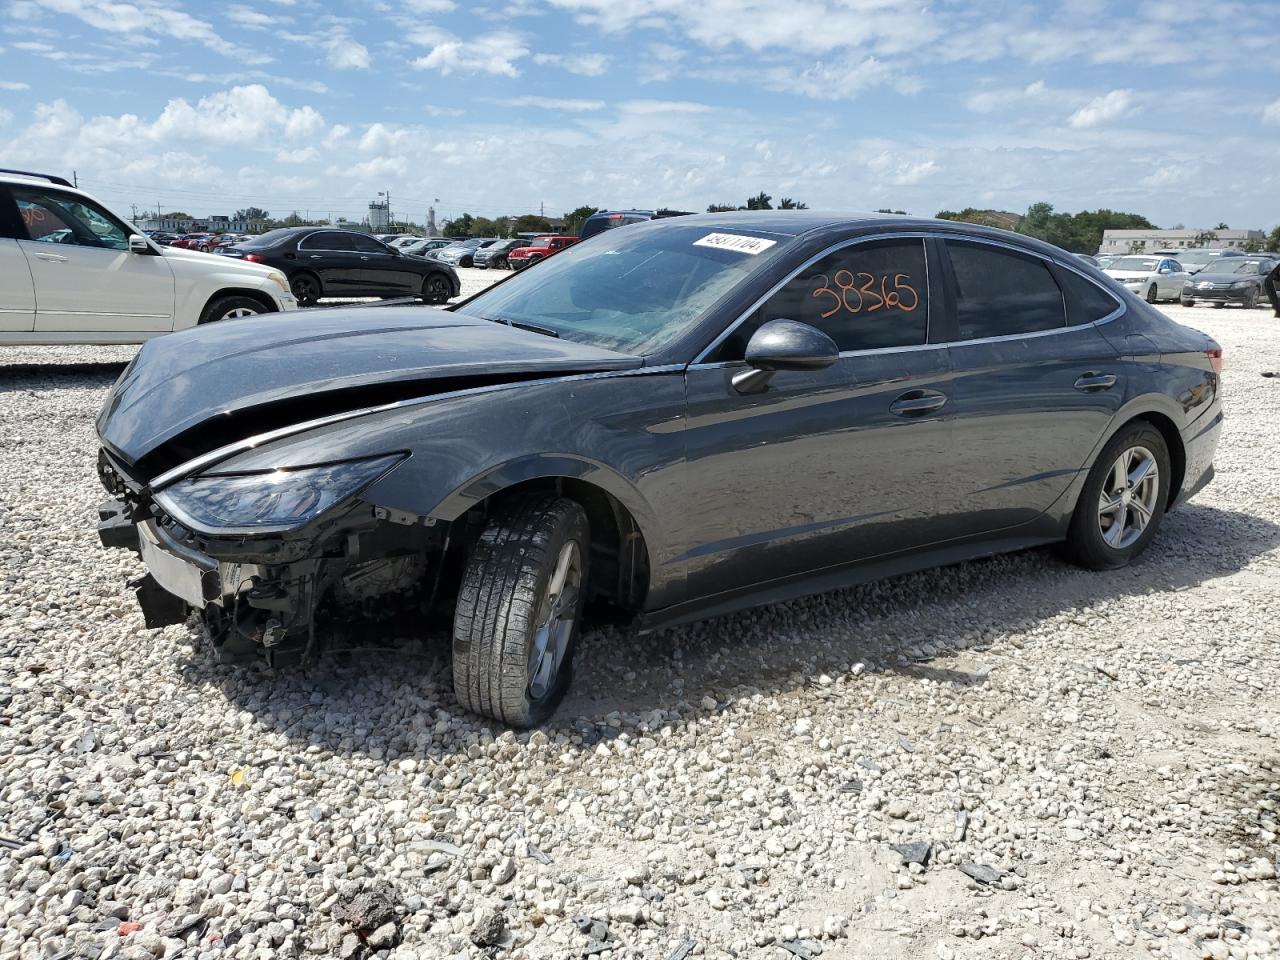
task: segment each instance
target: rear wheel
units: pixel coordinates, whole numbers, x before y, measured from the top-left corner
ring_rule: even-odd
[[[320,281],[313,274],[301,273],[294,276],[290,282],[291,289],[300,306],[314,306],[318,301],[322,292]]]
[[[424,303],[433,304],[445,304],[452,294],[452,288],[447,277],[440,273],[432,273],[424,279],[420,297]]]
[[[1067,542],[1068,550],[1076,561],[1087,568],[1098,570],[1112,569],[1126,565],[1145,550],[1159,528],[1169,496],[1170,457],[1163,435],[1151,424],[1141,420],[1127,427],[1108,443],[1096,461],[1084,485],[1072,520]]]
[[[1192,307],[1195,305],[1195,301],[1191,299],[1183,298],[1180,300],[1182,307]]]
[[[1153,304],[1157,302],[1158,298],[1158,290],[1156,284],[1152,283],[1149,287],[1146,294],[1146,301]]]
[[[198,320],[198,324],[203,324],[227,320],[239,319],[269,312],[261,303],[249,297],[232,295],[214,299],[207,305]]]
[[[589,535],[588,519],[579,504],[561,496],[526,497],[493,514],[466,561],[454,617],[452,659],[455,696],[465,708],[514,727],[532,727],[549,717],[567,690],[571,674],[571,663],[585,597]]]

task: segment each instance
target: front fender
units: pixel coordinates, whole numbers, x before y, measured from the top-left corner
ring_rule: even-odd
[[[609,493],[626,507],[647,539],[655,534],[658,523],[653,511],[641,493],[627,480],[605,465],[582,456],[569,454],[537,454],[514,459],[493,467],[454,490],[429,511],[428,516],[434,519],[452,521],[483,500],[515,485],[537,479],[575,479],[587,482]]]

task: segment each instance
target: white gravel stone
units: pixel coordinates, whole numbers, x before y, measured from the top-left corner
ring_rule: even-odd
[[[1170,315],[1212,333],[1225,347],[1227,418],[1211,487],[1167,516],[1151,552],[1128,570],[1088,574],[1040,550],[908,576],[638,638],[621,629],[589,630],[580,640],[573,692],[549,725],[516,735],[461,713],[452,696],[442,631],[417,648],[372,623],[362,628],[373,641],[426,655],[364,653],[305,671],[216,666],[189,625],[147,633],[126,584],[142,572],[135,558],[97,545],[94,416],[131,348],[0,348],[0,821],[0,936],[0,956],[199,957],[334,957],[366,948],[330,911],[347,883],[384,880],[396,893],[391,913],[370,930],[394,959],[476,958],[492,946],[535,960],[583,955],[599,923],[610,960],[668,957],[687,939],[697,960],[765,956],[796,939],[826,947],[825,956],[965,957],[1040,956],[1266,957],[1280,951],[1280,810],[1280,589],[1280,378],[1280,326],[1264,311],[1171,308]],[[901,868],[892,844],[932,843],[923,872]],[[969,883],[957,866],[978,863],[999,869],[996,886]],[[469,290],[493,277],[462,270]],[[143,924],[122,938],[118,920]]]

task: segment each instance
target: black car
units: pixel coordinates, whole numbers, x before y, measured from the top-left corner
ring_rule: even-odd
[[[1187,279],[1181,291],[1180,301],[1183,306],[1190,307],[1201,301],[1212,302],[1218,309],[1233,302],[1249,309],[1267,299],[1263,284],[1276,263],[1272,258],[1231,256],[1217,259]]]
[[[377,625],[332,631],[370,613],[438,608],[451,615],[454,689],[463,706],[517,727],[544,719],[564,692],[583,607],[626,612],[645,630],[964,559],[1062,541],[1077,561],[1093,570],[1122,567],[1148,547],[1164,514],[1207,484],[1222,423],[1221,349],[1210,337],[1176,323],[1065,251],[1033,239],[974,225],[891,216],[843,217],[775,211],[699,216],[639,224],[602,243],[581,243],[445,311],[380,309],[375,330],[357,310],[326,310],[302,331],[289,316],[200,327],[147,342],[112,390],[98,419],[101,479],[114,498],[101,507],[103,543],[137,549],[150,572],[138,591],[149,624],[166,625],[197,611],[220,658],[314,656],[331,636],[380,635]]]
[[[219,249],[219,255],[240,258],[278,268],[287,275],[294,295],[301,306],[311,306],[324,297],[419,297],[426,303],[443,304],[460,293],[460,281],[451,267],[435,261],[404,254],[369,235],[353,231],[312,227],[274,229],[248,241]]]
[[[579,233],[580,240],[584,240],[598,233],[624,226],[659,219],[692,215],[688,212],[665,209],[653,210],[600,211],[592,215],[585,220]]]
[[[510,264],[506,255],[512,250],[531,245],[531,239],[517,238],[518,239],[500,240],[490,245],[475,250],[472,255],[472,265],[482,269],[493,267],[497,269],[510,269]]]

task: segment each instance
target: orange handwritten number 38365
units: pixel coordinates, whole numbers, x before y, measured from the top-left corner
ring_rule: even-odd
[[[913,312],[919,305],[919,295],[909,283],[910,275],[901,273],[893,274],[893,288],[888,288],[889,274],[880,275],[878,285],[876,276],[863,272],[856,273],[844,269],[837,271],[830,280],[827,275],[821,275],[822,285],[814,290],[810,296],[816,298],[824,296],[833,298],[833,305],[819,316],[825,319],[843,309],[854,315],[864,310],[868,313],[884,308],[896,308],[905,312]],[[857,297],[856,303],[850,303],[850,293]],[[830,287],[833,279],[836,289]]]

